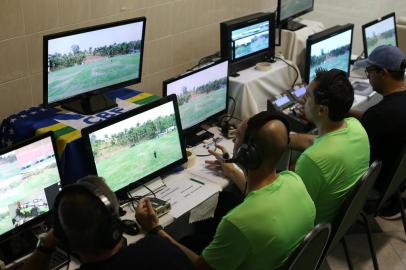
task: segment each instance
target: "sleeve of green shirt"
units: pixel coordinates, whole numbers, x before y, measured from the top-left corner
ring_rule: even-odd
[[[296,164],[295,171],[302,179],[305,185],[307,190],[313,201],[317,201],[318,196],[320,193],[320,189],[323,184],[323,177],[319,167],[315,163],[312,159],[309,158],[306,154],[302,154],[299,158]]]
[[[214,269],[235,269],[239,267],[246,258],[250,249],[250,244],[246,238],[236,226],[226,219],[224,217],[218,226],[216,233],[212,242],[202,251],[202,256],[209,265]]]

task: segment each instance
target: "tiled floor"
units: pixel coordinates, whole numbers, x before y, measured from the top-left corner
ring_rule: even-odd
[[[373,242],[377,255],[379,267],[382,270],[406,270],[406,237],[401,220],[390,221],[379,218],[370,218],[370,223],[372,227],[373,235]],[[351,258],[355,269],[373,269],[372,261],[369,250],[367,239],[362,226],[360,225],[355,225],[347,235],[346,238]],[[331,252],[327,259],[327,264],[323,265],[322,270],[335,270],[348,269],[342,246],[339,245]]]

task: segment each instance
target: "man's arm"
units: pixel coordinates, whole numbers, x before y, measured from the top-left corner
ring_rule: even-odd
[[[361,120],[364,114],[364,112],[362,111],[352,109],[352,110],[349,111],[348,114],[349,117],[353,117],[359,120]]]
[[[159,220],[156,214],[156,212],[151,203],[149,198],[145,197],[139,201],[136,211],[136,218],[138,222],[139,222],[141,226],[146,232],[150,232],[154,229],[159,227]],[[162,229],[159,229],[157,233],[161,236],[167,238],[176,246],[183,251],[193,264],[195,265],[196,269],[203,270],[208,270],[212,269],[205,261],[203,258],[185,246],[178,242]]]
[[[23,268],[23,270],[48,270],[52,254],[52,250],[55,250],[58,241],[57,240],[54,235],[53,230],[52,228],[44,237],[42,237],[43,246],[42,250],[46,250],[45,252],[40,250],[42,249],[41,248],[37,248],[31,255],[28,260],[24,263]]]
[[[313,142],[316,136],[311,134],[300,133],[290,132],[290,139],[289,148],[293,150],[302,151],[303,151],[313,144]]]

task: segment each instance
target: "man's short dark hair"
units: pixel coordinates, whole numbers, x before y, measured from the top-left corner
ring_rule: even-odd
[[[335,121],[340,121],[344,119],[351,107],[353,103],[354,99],[354,90],[352,86],[345,73],[345,72],[335,69],[330,70],[328,71],[324,69],[317,69],[316,72],[316,76],[315,81],[318,83],[313,93],[315,100],[316,104],[324,105],[329,108],[329,115],[330,120]]]
[[[405,75],[405,71],[404,69],[402,70],[396,71],[388,70],[388,72],[393,79],[397,81],[404,81]]]
[[[97,254],[104,251],[100,243],[105,236],[101,234],[101,225],[106,221],[108,213],[102,206],[98,198],[90,194],[85,190],[76,190],[72,192],[65,193],[59,204],[58,214],[61,221],[63,231],[68,239],[70,248],[74,251],[91,254]],[[82,182],[88,182],[97,187],[110,201],[118,212],[119,205],[115,195],[106,184],[103,178],[95,176],[88,176],[79,180]]]

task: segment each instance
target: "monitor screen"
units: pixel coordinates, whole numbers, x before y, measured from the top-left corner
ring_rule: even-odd
[[[295,96],[298,100],[299,99],[305,95],[306,91],[306,86],[304,85],[302,86],[301,86],[297,88],[293,89],[292,94],[293,92],[294,98]]]
[[[41,217],[48,213],[53,206],[54,200],[61,188],[60,183],[61,181],[54,149],[54,145],[51,136],[47,135],[46,137],[43,136],[21,146],[17,146],[0,154],[0,238],[12,230],[20,227],[30,221],[40,221]]]
[[[110,188],[115,192],[127,187],[141,180],[156,176],[172,165],[179,165],[186,161],[186,155],[180,135],[180,125],[175,96],[170,96],[128,112],[95,126],[82,130],[90,148],[94,168],[99,176],[104,177]]]
[[[227,108],[228,82],[228,61],[222,61],[215,64],[177,78],[171,79],[164,82],[163,93],[164,96],[174,94],[176,94],[177,98],[182,126],[184,130],[199,124],[209,118],[220,114],[226,112]]]
[[[236,60],[256,53],[265,50],[269,48],[269,27],[270,21],[266,20],[261,22],[258,22],[252,25],[242,27],[242,28],[231,31],[232,53],[232,60]]]
[[[396,14],[392,13],[380,19],[362,26],[363,31],[364,45],[365,55],[366,57],[377,47],[381,45],[389,45],[398,46],[397,41],[396,26],[395,15]]]
[[[275,100],[274,103],[276,105],[279,107],[282,107],[290,102],[290,100],[288,96],[285,95]]]
[[[59,102],[75,96],[97,90],[106,89],[129,85],[140,81],[141,75],[143,44],[144,39],[145,17],[129,20],[91,27],[47,36],[44,37],[44,104]]]
[[[335,68],[342,70],[348,74],[349,74],[351,50],[352,44],[352,39],[353,25],[349,25],[344,27],[338,27],[337,30],[330,33],[327,29],[327,35],[323,36],[314,40],[308,38],[307,55],[307,61],[306,82],[308,83],[315,79],[316,70],[322,68],[328,70]]]
[[[279,14],[278,17],[278,22],[280,23],[289,20],[290,18],[294,18],[303,14],[309,11],[313,10],[314,0],[279,0],[278,5]]]

